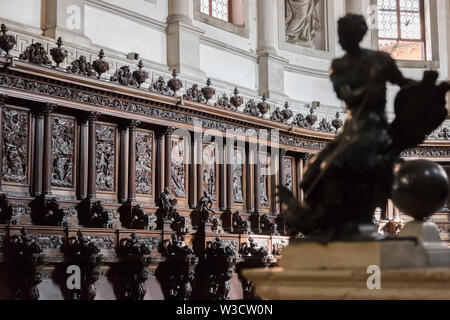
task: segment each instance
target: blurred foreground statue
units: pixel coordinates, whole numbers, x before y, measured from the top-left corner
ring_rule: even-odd
[[[385,208],[387,200],[391,195],[394,165],[400,158],[401,151],[418,145],[446,119],[447,113],[445,106],[445,96],[450,87],[448,83],[436,84],[438,74],[433,71],[426,71],[422,81],[418,82],[404,78],[394,61],[387,53],[363,49],[358,46],[368,30],[364,17],[357,15],[349,14],[339,20],[338,30],[340,43],[346,54],[332,63],[331,80],[338,97],[345,102],[350,114],[342,133],[312,160],[301,184],[305,195],[304,204],[300,205],[287,189],[281,187],[280,200],[285,208],[286,222],[292,233],[299,233],[324,241],[373,239],[377,230],[363,227],[372,225],[373,214],[376,207]],[[385,116],[386,82],[398,85],[401,89],[395,101],[396,120],[389,125]]]

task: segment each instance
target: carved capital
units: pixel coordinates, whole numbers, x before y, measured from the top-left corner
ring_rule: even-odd
[[[171,136],[176,129],[175,127],[166,127],[164,131],[163,130],[163,134],[167,136]]]
[[[133,119],[133,120],[128,121],[128,128],[131,130],[137,129],[135,128],[140,125],[141,121]]]
[[[87,117],[87,120],[91,122],[92,121],[97,121],[100,115],[100,113],[91,111]]]
[[[284,157],[284,155],[285,157],[287,153],[287,149],[283,148],[279,149],[279,152],[280,156]]]
[[[9,95],[0,94],[0,107],[4,106],[6,103],[9,97],[7,96]]]
[[[44,115],[48,115],[52,113],[58,106],[56,104],[52,103],[46,103],[45,106],[41,107],[40,110]]]

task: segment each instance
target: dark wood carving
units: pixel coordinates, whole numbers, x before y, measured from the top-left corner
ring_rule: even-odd
[[[244,113],[254,116],[259,116],[260,114],[260,112],[256,103],[254,99],[250,99],[246,104],[244,109]]]
[[[152,83],[149,88],[150,91],[156,92],[161,94],[170,95],[170,96],[174,95],[174,93],[170,88],[163,76],[158,76]]]
[[[55,198],[48,199],[43,193],[42,195],[34,199],[31,203],[31,215],[33,222],[39,225],[54,226],[62,226],[67,227],[71,225],[68,219],[68,211],[61,208]]]
[[[156,222],[157,218],[155,214],[151,212],[146,211],[139,205],[132,206],[130,203],[126,203],[119,209],[122,225],[128,228],[133,229],[156,230],[157,226]]]
[[[82,54],[78,59],[73,61],[70,66],[69,65],[66,69],[68,72],[88,77],[93,77],[95,76],[95,72],[90,62],[88,62],[86,57]]]
[[[302,113],[298,113],[294,118],[292,122],[292,124],[301,128],[310,128],[310,125],[306,119],[306,118]]]
[[[13,216],[13,207],[10,205],[8,200],[5,194],[0,194],[0,224],[6,224],[10,223]]]
[[[211,198],[215,200],[217,195],[216,192],[216,151],[215,144],[205,144],[203,150],[203,168],[202,172],[203,190],[207,191]]]
[[[245,219],[241,216],[239,212],[235,212],[232,217],[232,221],[233,233],[242,234],[249,234],[250,232],[250,225],[249,221]]]
[[[101,124],[96,124],[96,168],[97,172],[96,179],[97,190],[104,191],[115,191],[115,146],[116,132],[115,127]]]
[[[197,266],[199,259],[194,254],[194,252],[191,247],[184,245],[184,236],[180,234],[173,234],[170,240],[165,242],[164,249],[165,261],[161,263],[156,273],[156,275],[162,285],[163,290],[166,299],[173,300],[190,300],[193,290],[192,283],[195,276],[195,267]]]
[[[102,254],[100,254],[101,248],[98,241],[90,236],[86,236],[79,230],[76,237],[70,238],[68,242],[68,249],[73,258],[75,263],[80,266],[82,279],[81,282],[82,288],[73,290],[70,297],[74,300],[94,300],[96,296],[97,292],[95,285],[100,276],[100,266],[102,259]]]
[[[244,159],[244,151],[241,149],[235,149],[234,151],[233,168],[233,186],[234,202],[241,203],[245,202],[244,201],[243,194],[243,181]]]
[[[185,145],[183,140],[177,141],[172,140],[172,151],[171,153],[172,157],[171,168],[172,190],[176,196],[182,198],[186,197],[186,183],[185,160]]]
[[[323,118],[322,118],[320,122],[317,130],[324,132],[335,132],[335,130],[327,119]]]
[[[148,195],[152,194],[153,176],[153,134],[150,132],[136,130],[136,192],[139,194]]]
[[[228,97],[226,93],[223,93],[218,99],[216,103],[215,102],[215,106],[226,110],[236,111],[237,109],[231,102],[229,97]]]
[[[93,203],[88,199],[78,204],[76,208],[78,212],[78,216],[81,224],[87,227],[96,228],[116,228],[113,218],[117,215],[114,209],[105,209],[101,201],[93,202]]]
[[[26,48],[24,52],[20,54],[19,59],[27,61],[27,62],[39,65],[50,65],[51,63],[46,51],[41,43],[33,43]]]
[[[74,163],[74,148],[75,128],[75,124],[74,120],[60,117],[53,117],[52,140],[52,161],[53,165],[52,174],[52,185],[59,187],[72,188],[74,185],[73,167]]]
[[[345,125],[342,119],[340,119],[340,114],[338,111],[334,120],[332,120],[331,124],[334,128],[336,132]]]
[[[144,65],[141,59],[138,64],[138,70],[134,71],[132,75],[134,83],[136,84],[138,88],[142,85],[141,84],[145,82],[148,78],[148,73],[141,69],[145,66]]]
[[[294,186],[293,185],[293,169],[292,158],[285,158],[283,159],[284,171],[284,175],[285,175],[283,179],[285,187],[292,191]]]
[[[121,258],[122,264],[122,273],[121,275],[123,283],[123,299],[128,300],[143,300],[147,292],[145,284],[149,276],[148,266],[152,260],[150,256],[153,250],[157,249],[159,244],[159,238],[141,238],[136,235],[136,233],[132,233],[130,237],[121,240],[120,243],[118,253]]]
[[[182,97],[186,100],[201,103],[205,103],[206,101],[205,97],[203,95],[202,90],[200,90],[197,84],[193,84],[192,87],[187,90],[185,95]]]
[[[50,52],[54,62],[56,63],[56,67],[58,68],[61,63],[67,58],[68,54],[67,50],[61,47],[63,43],[62,39],[60,36],[57,40],[56,45],[57,43],[57,47],[51,49]]]
[[[109,69],[109,63],[103,59],[105,55],[103,49],[101,49],[98,55],[98,57],[99,59],[94,61],[92,64],[93,69],[97,72],[98,76],[98,79],[100,79],[102,74],[108,71]]]
[[[176,69],[173,69],[172,76],[172,77],[168,82],[168,86],[172,91],[174,96],[183,86],[182,81],[179,79],[177,77],[178,74]]]
[[[132,73],[129,67],[130,66],[122,66],[115,71],[114,75],[110,77],[110,81],[119,83],[119,84],[128,86],[128,85],[132,86],[136,84],[133,78]]]
[[[29,116],[27,112],[13,109],[6,107],[2,107],[2,121],[3,143],[3,181],[24,184],[28,182],[28,130]]]
[[[9,31],[5,25],[6,24],[1,24],[1,26],[0,30],[2,34],[0,36],[0,48],[4,51],[6,52],[6,56],[9,57],[9,51],[13,49],[14,48],[16,44],[16,40],[15,36],[5,34]]]
[[[276,223],[270,220],[267,214],[263,214],[260,218],[260,227],[261,231],[263,234],[272,235],[278,235],[278,227]]]
[[[235,110],[237,110],[243,103],[244,102],[242,96],[239,96],[239,92],[237,88],[234,89],[234,94],[231,98],[230,100],[232,105],[234,106]]]
[[[233,249],[231,245],[217,237],[216,237],[214,241],[208,241],[206,248],[206,264],[208,267],[208,298],[214,300],[228,300],[231,287],[229,281],[232,277],[234,267],[237,261],[237,257],[235,249]]]
[[[206,87],[203,87],[201,90],[201,92],[205,100],[205,104],[206,103],[213,97],[215,93],[215,89],[211,87],[210,88],[211,82],[212,81],[208,78],[206,83]]]
[[[262,101],[257,104],[257,107],[262,116],[263,116],[270,110],[270,106],[268,102],[267,104],[267,100],[266,95],[263,95],[262,100]]]

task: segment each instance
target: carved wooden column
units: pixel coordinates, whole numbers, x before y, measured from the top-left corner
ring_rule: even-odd
[[[279,174],[278,181],[278,186],[282,186],[286,187],[286,169],[284,163],[285,158],[287,151],[286,149],[279,149],[279,167],[278,174]],[[285,223],[284,214],[282,210],[282,206],[279,203],[279,199],[276,198],[278,197],[274,197],[274,199],[278,205],[277,209],[279,210],[278,215],[275,221],[276,221],[280,234],[285,234]],[[277,193],[279,188],[275,188],[278,190],[275,190]]]
[[[253,191],[252,184],[251,169],[252,165],[250,160],[253,156],[251,153],[250,148],[250,144],[247,143],[245,153],[246,151],[246,157],[245,155],[246,163],[245,162],[246,170],[246,212],[249,213],[253,213],[252,208],[253,210],[252,203]]]
[[[158,196],[163,190],[164,189],[163,174],[164,153],[163,152],[164,146],[163,144],[164,134],[163,132],[160,132],[156,133],[156,187],[156,201]]]
[[[120,154],[119,179],[120,183],[119,188],[119,201],[122,203],[126,203],[128,196],[128,158],[129,154],[128,153],[128,123],[124,122],[126,123],[121,123],[119,127],[120,131]]]
[[[253,175],[254,179],[253,183],[254,193],[254,210],[250,218],[251,228],[255,233],[260,233],[260,222],[259,224],[261,209],[261,189],[260,184],[261,174],[259,158],[259,145],[256,145],[256,148],[254,148],[253,157],[254,157],[253,161]]]
[[[197,201],[202,197],[203,191],[203,176],[202,171],[203,151],[203,146],[201,136],[201,134],[199,134],[197,139],[196,140],[196,147],[197,161],[196,165],[197,171],[197,191],[196,189],[197,197]]]
[[[89,141],[88,164],[88,199],[96,199],[96,122],[98,114],[94,112],[91,112],[88,118],[89,128]]]
[[[44,141],[43,148],[43,191],[42,189],[44,195],[51,195],[52,166],[52,122],[51,115],[52,111],[56,108],[56,104],[47,104],[42,111],[44,115],[44,134],[43,143]]]
[[[226,182],[225,175],[225,164],[226,158],[225,153],[223,147],[218,149],[219,155],[219,196],[218,194],[219,202],[219,210],[224,211],[226,207],[226,196],[225,194],[228,189],[226,186],[227,180]],[[228,167],[227,165],[227,169],[228,171]]]
[[[229,143],[227,142],[226,150],[227,152],[226,158],[227,162],[227,169],[226,184],[227,188],[226,197],[227,200],[226,205],[226,210],[230,212],[234,209],[234,200],[233,179],[233,174],[234,152],[234,141],[230,141]]]
[[[79,126],[80,130],[79,141],[79,154],[78,177],[78,199],[83,200],[87,198],[88,171],[88,154],[89,150],[88,145],[88,126],[87,119],[87,117],[79,118]]]
[[[189,173],[189,188],[188,193],[189,207],[193,210],[196,206],[195,191],[195,175],[196,167],[195,163],[196,159],[195,150],[196,152],[195,145],[195,134],[191,134],[191,143],[189,152],[190,156]]]
[[[32,192],[32,196],[39,197],[42,193],[42,175],[43,161],[44,127],[44,114],[42,109],[39,109],[36,114],[35,121],[35,130],[34,153],[33,178]]]
[[[2,190],[3,170],[3,160],[2,162],[3,156],[3,107],[5,107],[5,104],[8,98],[8,96],[6,95],[0,94],[0,160],[0,194]]]
[[[164,140],[165,144],[164,149],[165,159],[164,164],[165,162],[164,171],[164,187],[169,189],[170,193],[172,189],[171,169],[172,157],[171,158],[172,146],[172,135],[175,130],[175,128],[171,127],[167,127],[165,131],[164,132]]]
[[[129,124],[129,146],[128,151],[129,149],[128,166],[128,202],[132,202],[136,200],[136,127],[141,123],[136,120],[132,120]]]
[[[297,200],[301,203],[303,202],[303,191],[300,186],[301,181],[302,183],[303,177],[303,173],[304,169],[303,165],[303,161],[302,157],[298,156],[295,159],[297,183],[295,187]]]

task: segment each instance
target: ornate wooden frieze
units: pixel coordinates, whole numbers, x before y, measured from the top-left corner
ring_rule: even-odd
[[[116,131],[116,127],[102,124],[98,124],[96,127],[96,171],[97,169],[96,182],[97,190],[102,191],[108,191],[112,192],[115,191],[115,165],[116,157],[115,153]]]
[[[185,144],[183,140],[172,140],[172,150],[171,154],[172,158],[171,168],[172,190],[176,197],[180,197],[182,198],[186,197],[186,181],[185,158]]]
[[[75,120],[62,117],[53,117],[52,138],[52,161],[53,165],[52,172],[52,185],[58,187],[72,188],[74,185],[74,178],[73,174],[74,166],[74,150],[75,128]]]
[[[3,181],[21,184],[26,184],[28,181],[28,160],[29,118],[29,113],[25,111],[15,109],[7,107],[2,107],[2,121],[3,143]]]
[[[149,195],[153,194],[153,133],[148,131],[137,130],[136,133],[136,193],[144,195]]]
[[[411,149],[405,150],[407,151],[402,152],[401,156],[404,157],[450,157],[450,148],[446,146],[439,147],[435,146],[437,147],[419,147]]]
[[[285,187],[289,189],[291,192],[293,189],[293,179],[294,175],[293,170],[293,159],[289,157],[285,157],[283,160],[284,170],[284,179]]]
[[[214,143],[205,143],[203,146],[203,153],[202,172],[202,176],[203,190],[208,192],[212,199],[216,199],[217,195],[216,188],[216,149]]]
[[[233,186],[234,202],[241,203],[245,202],[244,201],[243,194],[243,183],[244,159],[244,150],[243,150],[239,148],[235,148],[234,150],[233,169]]]

